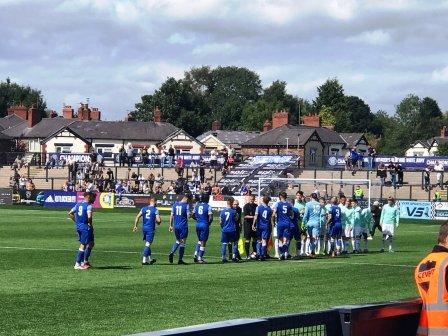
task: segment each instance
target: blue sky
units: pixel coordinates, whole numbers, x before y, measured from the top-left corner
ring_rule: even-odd
[[[180,79],[184,71],[194,66],[209,65],[234,65],[247,67],[258,72],[265,87],[278,78],[287,81],[289,93],[312,100],[316,94],[316,87],[330,77],[338,77],[343,84],[347,94],[358,95],[368,103],[374,111],[382,108],[391,114],[401,99],[409,93],[433,97],[438,101],[443,111],[448,110],[448,1],[378,0],[373,1],[331,0],[252,0],[248,1],[220,0],[141,0],[129,1],[107,0],[70,0],[64,1],[42,0],[0,0],[0,79],[10,78],[14,81],[41,89],[50,108],[60,111],[63,103],[75,106],[89,97],[92,105],[101,108],[104,120],[122,119],[143,94],[152,93],[169,75]]]

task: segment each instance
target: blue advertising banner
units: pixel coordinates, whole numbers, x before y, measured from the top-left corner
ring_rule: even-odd
[[[377,167],[379,163],[383,163],[387,165],[389,162],[395,163],[399,163],[406,169],[417,169],[422,170],[429,166],[434,166],[437,162],[442,163],[445,167],[445,169],[448,169],[448,157],[407,157],[385,156],[379,157],[374,157],[374,167]],[[345,165],[345,161],[343,156],[327,156],[325,162],[327,168],[332,169],[344,169]],[[368,166],[369,157],[363,157],[363,164],[365,167]]]
[[[432,202],[406,201],[399,201],[400,217],[402,219],[418,219],[427,220],[432,219]]]
[[[45,190],[41,199],[44,207],[72,207],[76,204],[77,200],[77,192],[69,192],[54,190]]]

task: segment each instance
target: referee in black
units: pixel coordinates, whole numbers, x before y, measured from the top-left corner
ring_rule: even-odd
[[[253,221],[255,214],[256,209],[258,204],[255,204],[255,195],[251,195],[249,198],[249,202],[244,205],[243,210],[244,221],[243,226],[243,230],[245,242],[244,246],[246,255],[246,259],[250,259],[250,244],[252,239],[252,246],[253,252],[256,252],[257,237],[256,232],[252,230]]]

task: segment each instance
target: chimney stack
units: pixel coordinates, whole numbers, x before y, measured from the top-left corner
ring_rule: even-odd
[[[317,127],[321,127],[321,120],[320,116],[316,115],[309,115],[307,116],[303,116],[303,124],[306,126]],[[329,126],[328,128],[330,128]]]
[[[154,117],[154,122],[161,122],[161,119],[162,115],[161,111],[157,105],[153,113]]]
[[[63,118],[66,119],[73,119],[73,117],[74,111],[70,105],[65,105],[62,110]]]
[[[42,118],[37,108],[33,105],[28,111],[28,117],[27,122],[28,120],[28,127],[31,128],[35,126],[36,124],[40,122]]]
[[[266,120],[263,125],[263,133],[270,131],[272,128],[272,123],[268,120]]]
[[[220,121],[216,120],[212,122],[212,131],[217,131],[221,129],[221,126]]]
[[[289,119],[289,115],[287,111],[286,110],[283,110],[279,111],[275,111],[272,116],[272,128],[274,129],[288,124]]]
[[[91,120],[93,120],[100,121],[101,119],[101,111],[97,108],[92,108],[90,115]]]
[[[52,119],[57,117],[58,116],[56,111],[52,110],[51,110],[49,114],[49,117]]]

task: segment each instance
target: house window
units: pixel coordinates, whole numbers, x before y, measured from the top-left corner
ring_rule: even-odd
[[[338,155],[340,150],[339,148],[335,148],[331,147],[330,150],[330,155]]]
[[[55,146],[56,152],[61,153],[72,153],[72,150],[73,144],[68,144],[64,143],[66,144],[55,144]]]
[[[104,157],[112,157],[112,153],[114,148],[114,145],[112,144],[95,144],[95,151],[100,154]]]

